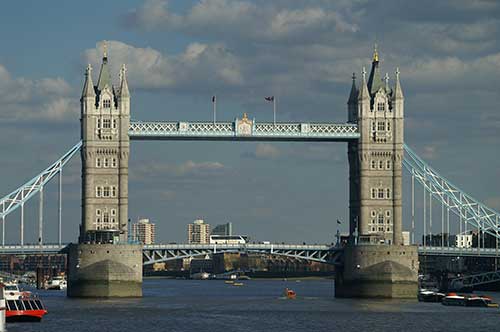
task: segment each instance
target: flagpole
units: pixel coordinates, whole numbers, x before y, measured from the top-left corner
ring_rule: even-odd
[[[273,97],[273,125],[276,126],[276,97]]]
[[[217,99],[215,94],[213,97],[213,122],[215,126],[216,120],[216,105]]]

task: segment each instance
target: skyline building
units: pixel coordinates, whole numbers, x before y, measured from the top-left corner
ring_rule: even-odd
[[[155,223],[151,223],[149,219],[145,218],[140,220],[132,225],[132,238],[142,244],[155,244]]]
[[[192,223],[188,225],[188,244],[208,244],[210,241],[210,224],[205,223],[203,219],[197,219]]]
[[[231,236],[233,235],[233,231],[232,222],[228,222],[224,224],[220,224],[216,226],[215,226],[211,232],[211,235]]]

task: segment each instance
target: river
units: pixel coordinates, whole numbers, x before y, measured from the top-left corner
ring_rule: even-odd
[[[372,300],[336,299],[333,295],[333,282],[329,280],[304,280],[300,282],[276,280],[255,280],[243,281],[244,286],[238,287],[214,280],[205,281],[160,279],[144,279],[144,297],[139,299],[68,299],[63,291],[37,291],[50,311],[40,323],[11,323],[7,325],[8,332],[22,331],[53,332],[61,331],[70,332],[97,331],[109,332],[198,331],[290,331],[312,332],[323,331],[387,331],[441,331],[500,331],[500,310],[487,308],[450,307],[432,303],[420,303],[415,300]],[[293,288],[297,294],[297,300],[286,300],[282,294],[285,287]],[[485,292],[499,302],[500,293]]]

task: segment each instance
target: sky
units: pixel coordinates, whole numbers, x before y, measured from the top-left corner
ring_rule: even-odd
[[[374,45],[378,45],[382,73],[389,73],[391,86],[398,66],[405,99],[405,141],[434,168],[465,191],[495,209],[500,209],[500,156],[497,151],[500,138],[500,2],[491,0],[422,0],[417,2],[352,0],[274,0],[188,0],[54,1],[48,2],[19,0],[3,4],[0,16],[0,133],[0,196],[10,193],[60,157],[79,140],[79,102],[87,63],[93,64],[95,82],[105,39],[114,81],[118,82],[118,67],[126,63],[131,95],[131,117],[136,120],[199,121],[211,119],[211,95],[217,94],[218,120],[230,121],[246,112],[257,121],[272,121],[272,106],[262,98],[272,95],[277,96],[277,121],[346,122],[347,104],[353,71],[359,76],[363,67],[369,68]],[[347,232],[348,200],[347,147],[345,143],[286,143],[133,141],[131,147],[129,194],[130,219],[149,218],[157,224],[157,242],[185,242],[187,224],[200,217],[212,225],[231,221],[235,231],[257,241],[332,243],[336,231]],[[63,171],[63,242],[76,242],[80,220],[80,159],[78,154]],[[57,180],[45,189],[45,242],[57,241]],[[38,225],[38,201],[33,199],[26,207],[26,242],[35,242]],[[7,217],[7,242],[15,243],[19,237],[19,210]],[[404,184],[404,228],[409,229],[409,186],[407,175]]]

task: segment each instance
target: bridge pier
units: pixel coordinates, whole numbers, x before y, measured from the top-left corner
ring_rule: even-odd
[[[68,284],[67,295],[70,297],[142,297],[142,245],[116,244],[71,244],[68,249]]]
[[[335,285],[335,297],[382,298],[416,298],[418,289],[418,246],[387,245],[367,245],[349,245],[344,248],[343,257],[343,268],[339,268],[336,274]]]

